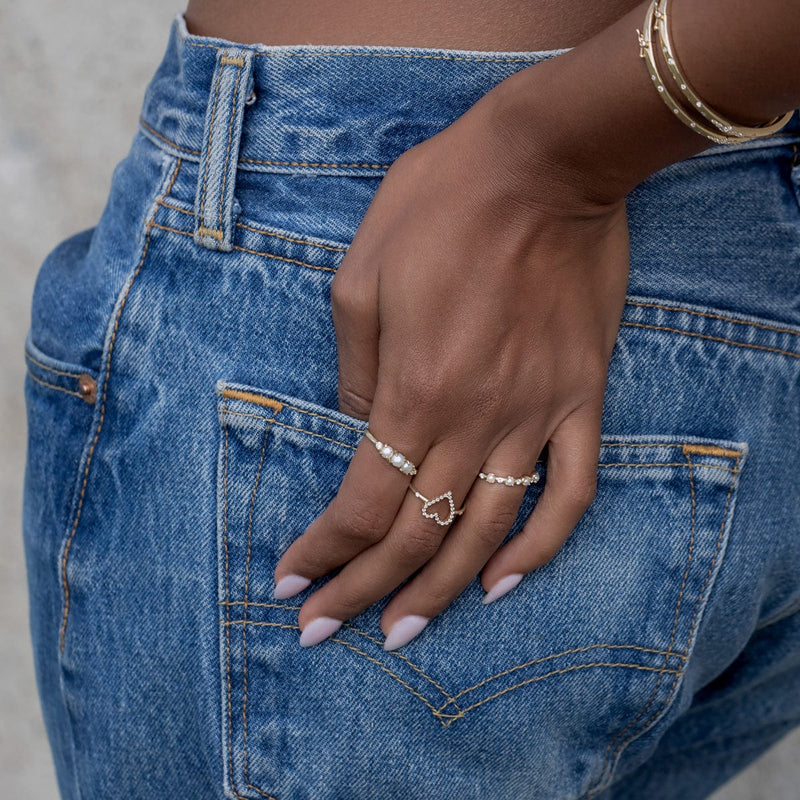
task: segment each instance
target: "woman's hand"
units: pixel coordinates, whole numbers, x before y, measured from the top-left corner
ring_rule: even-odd
[[[412,478],[383,460],[367,436],[360,442],[334,500],[282,556],[275,569],[276,597],[288,597],[340,566],[341,571],[306,600],[299,613],[302,645],[315,644],[418,572],[392,599],[381,616],[386,650],[402,645],[453,601],[480,571],[487,602],[513,587],[524,574],[548,562],[558,551],[595,496],[602,409],[608,365],[622,313],[628,276],[629,248],[625,203],[592,201],[587,176],[578,176],[544,150],[532,131],[524,132],[507,123],[496,87],[449,127],[402,154],[386,173],[334,278],[331,296],[339,359],[339,401],[342,412],[369,421],[370,431],[418,466]],[[532,473],[545,443],[548,447],[546,488],[521,532],[498,550],[517,515],[526,487],[491,484],[477,477],[480,472],[519,476]],[[410,483],[428,499],[451,490],[455,508],[466,508],[447,528],[421,514],[422,502],[409,488]],[[445,519],[450,511],[444,499],[430,509]]]

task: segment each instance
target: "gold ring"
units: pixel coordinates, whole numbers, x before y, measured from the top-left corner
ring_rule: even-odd
[[[464,507],[457,510],[450,490],[433,498],[427,498],[415,489],[413,486],[409,485],[409,489],[423,502],[422,513],[424,517],[435,520],[437,524],[444,526],[450,525],[455,516],[462,514],[465,511]],[[430,512],[429,508],[441,500],[447,500],[449,506],[450,512],[446,520],[442,520],[437,511]]]

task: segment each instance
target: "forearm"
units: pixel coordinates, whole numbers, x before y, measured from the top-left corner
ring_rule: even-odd
[[[642,30],[648,2],[644,2],[604,30],[559,57],[527,67],[502,83],[498,95],[504,132],[520,143],[520,158],[548,156],[573,173],[576,180],[588,182],[587,192],[602,203],[622,197],[652,173],[713,146],[714,142],[683,124],[661,99],[639,53],[636,29]],[[794,0],[705,0],[669,0],[671,39],[683,72],[699,96],[719,112],[744,125],[763,122],[800,105],[800,3]],[[683,106],[683,97],[673,83],[654,36],[654,45],[659,71],[668,89]]]

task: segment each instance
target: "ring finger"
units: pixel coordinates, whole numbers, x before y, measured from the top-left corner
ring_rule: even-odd
[[[393,649],[407,643],[435,616],[448,607],[466,588],[501,544],[516,520],[527,486],[522,483],[508,486],[505,482],[477,478],[465,502],[465,514],[445,539],[438,551],[409,583],[393,598],[384,611],[381,623],[386,636],[385,649]],[[508,466],[520,465],[510,472],[515,477],[539,475],[533,466],[542,448],[531,447],[529,440],[520,440],[519,433],[506,437],[489,456],[481,472],[489,473],[491,468],[500,469],[498,475],[509,476]],[[536,477],[531,477],[531,483],[537,482]]]
[[[430,559],[438,550],[450,527],[460,516],[455,513],[461,509],[465,498],[485,457],[481,452],[465,453],[463,443],[453,438],[433,446],[426,456],[411,484],[426,500],[419,497],[409,489],[387,534],[347,563],[338,574],[308,598],[300,609],[301,646],[315,644],[331,635],[344,621],[356,615],[388,594]]]

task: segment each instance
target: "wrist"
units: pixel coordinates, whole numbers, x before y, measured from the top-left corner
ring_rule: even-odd
[[[639,52],[636,29],[641,29],[646,5],[645,1],[604,30],[565,53],[523,69],[495,86],[497,113],[506,144],[523,171],[530,167],[535,173],[541,163],[549,163],[551,174],[557,174],[565,184],[587,201],[601,205],[617,202],[648,176],[670,164],[698,153],[715,144],[676,119],[656,92]]]

